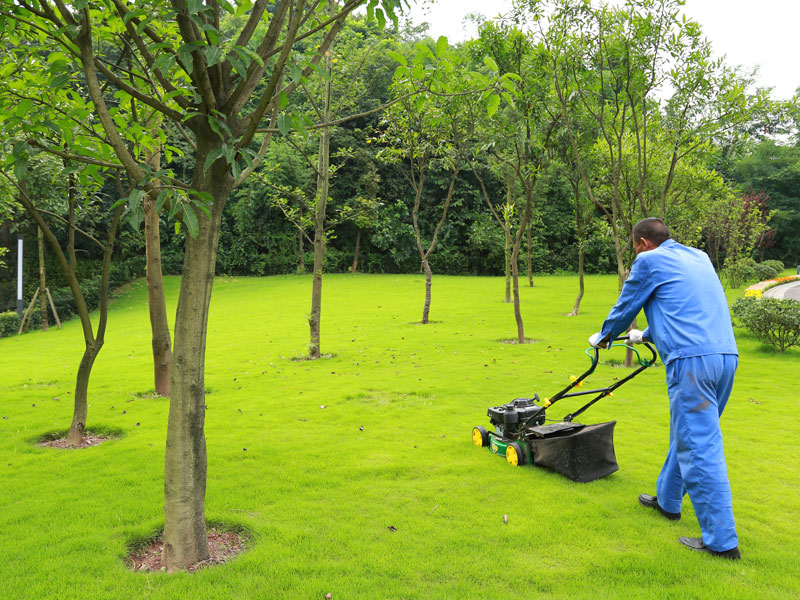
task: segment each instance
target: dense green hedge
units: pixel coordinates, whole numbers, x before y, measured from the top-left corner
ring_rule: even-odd
[[[0,313],[0,338],[10,336],[16,334],[19,328],[20,320],[18,314],[13,311],[9,311]]]

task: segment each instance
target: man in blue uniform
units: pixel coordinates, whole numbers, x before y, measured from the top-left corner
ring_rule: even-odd
[[[729,309],[721,284],[707,255],[699,250],[681,245],[670,238],[668,229],[661,219],[647,218],[636,224],[633,230],[633,246],[637,256],[619,297],[599,332],[590,337],[590,344],[602,348],[626,330],[643,307],[649,325],[644,331],[630,330],[630,342],[653,341],[665,365],[670,408],[670,444],[667,457],[657,481],[656,496],[641,494],[639,502],[671,520],[680,519],[682,498],[688,492],[703,534],[701,538],[680,538],[680,542],[695,550],[732,559],[740,558],[719,419],[729,398],[738,362],[738,352],[733,333]]]

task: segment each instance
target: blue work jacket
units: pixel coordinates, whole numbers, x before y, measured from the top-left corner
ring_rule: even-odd
[[[664,363],[680,358],[716,354],[738,354],[728,304],[718,277],[707,255],[702,251],[682,245],[670,238],[654,249],[640,253],[636,258],[618,299],[602,326],[600,339],[614,339],[626,330],[643,307],[649,326],[642,332],[645,340],[654,342]]]

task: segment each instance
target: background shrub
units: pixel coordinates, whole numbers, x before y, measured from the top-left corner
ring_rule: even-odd
[[[18,314],[14,311],[9,311],[0,313],[0,338],[15,335],[19,328],[20,322]]]
[[[770,280],[778,276],[783,271],[774,265],[765,262],[755,264],[753,268],[756,278],[760,281]]]
[[[751,258],[744,258],[727,263],[724,272],[729,284],[731,288],[739,288],[744,282],[756,279],[756,273],[755,269],[758,264]]]
[[[784,263],[779,260],[765,260],[760,264],[770,266],[776,270],[776,276],[781,274],[784,271],[785,267]]]
[[[747,328],[759,341],[772,345],[774,349],[783,352],[790,347],[797,345],[800,340],[800,302],[789,299],[779,299],[766,297],[759,299],[748,297],[737,300],[731,309],[735,322]]]

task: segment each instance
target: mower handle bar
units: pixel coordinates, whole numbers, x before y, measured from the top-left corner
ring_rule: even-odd
[[[647,342],[642,343],[651,353],[651,359],[642,359],[637,350],[626,344],[618,345],[629,349],[636,353],[640,366],[634,371],[622,379],[605,388],[568,393],[574,388],[580,385],[583,380],[593,373],[599,361],[599,348],[593,348],[592,364],[584,373],[573,381],[569,385],[545,402],[545,408],[564,398],[593,394],[597,394],[596,397],[576,411],[565,416],[563,421],[569,422],[602,398],[610,394],[619,387],[636,376],[641,372],[654,364],[657,358],[657,353],[653,346]],[[608,348],[613,347],[613,342],[628,341],[629,336],[620,336],[609,344]]]

